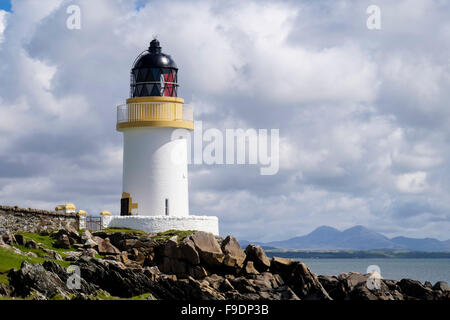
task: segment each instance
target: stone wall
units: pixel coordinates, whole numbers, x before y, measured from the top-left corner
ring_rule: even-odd
[[[79,230],[79,216],[75,213],[63,213],[34,209],[27,209],[16,207],[0,206],[0,231],[17,232],[30,232],[51,231],[63,228],[72,227]]]

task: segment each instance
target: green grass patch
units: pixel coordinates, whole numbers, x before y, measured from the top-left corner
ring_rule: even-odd
[[[102,231],[108,233],[114,233],[119,232],[129,234],[131,234],[146,235],[147,233],[143,231],[139,230],[123,228],[107,228],[100,231]]]
[[[152,294],[148,293],[147,293],[129,298],[123,298],[109,295],[108,293],[104,291],[100,291],[97,295],[96,297],[99,299],[104,300],[156,300]]]
[[[4,273],[9,271],[9,270],[13,268],[16,269],[20,269],[20,267],[23,261],[27,261],[34,264],[37,263],[42,263],[47,259],[40,258],[23,256],[15,253],[5,248],[0,248],[0,273]]]
[[[29,233],[21,232],[23,233],[18,233],[23,236],[26,241],[31,240],[33,240],[38,243],[41,243],[43,247],[53,250],[59,253],[63,258],[66,256],[66,252],[71,251],[73,250],[69,249],[54,248],[53,243],[56,240],[54,239],[49,235],[47,236],[43,236],[35,233]],[[23,246],[19,246],[19,247],[22,251],[29,252],[34,252],[39,255],[40,252],[42,252],[41,250],[31,249],[26,248]]]
[[[174,236],[177,236],[178,243],[179,243],[186,237],[198,231],[194,230],[168,230],[164,232],[156,233],[158,234],[152,238],[155,239],[168,239]]]

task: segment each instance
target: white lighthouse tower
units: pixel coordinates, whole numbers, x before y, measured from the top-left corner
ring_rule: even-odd
[[[184,100],[177,96],[178,87],[177,66],[171,56],[161,52],[159,41],[155,39],[150,43],[150,47],[136,58],[131,71],[130,98],[126,99],[126,104],[118,107],[117,114],[117,130],[123,133],[124,140],[123,159],[123,191],[121,201],[120,216],[111,216],[107,222],[109,227],[125,227],[152,232],[158,232],[171,229],[184,230],[200,230],[218,234],[218,218],[210,216],[194,216],[189,214],[188,175],[187,162],[187,140],[180,137],[180,130],[194,130],[193,113],[192,107],[184,105]],[[178,130],[175,136],[174,130]]]

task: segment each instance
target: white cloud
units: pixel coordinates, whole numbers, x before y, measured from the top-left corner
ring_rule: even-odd
[[[2,43],[4,38],[3,34],[6,26],[6,18],[8,14],[6,11],[2,10],[0,10],[0,43]]]
[[[427,172],[415,172],[413,173],[409,173],[401,175],[397,178],[396,186],[400,192],[407,193],[420,193],[425,191],[427,187]]]

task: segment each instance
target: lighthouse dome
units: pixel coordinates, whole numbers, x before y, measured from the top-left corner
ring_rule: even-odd
[[[150,42],[150,47],[136,58],[131,71],[130,96],[133,97],[158,96],[167,96],[176,97],[178,84],[177,81],[177,73],[178,69],[176,64],[170,55],[162,53],[160,44],[158,40],[155,39]]]

